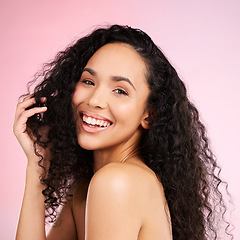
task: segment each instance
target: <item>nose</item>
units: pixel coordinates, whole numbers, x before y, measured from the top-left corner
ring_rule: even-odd
[[[107,98],[106,94],[103,90],[102,88],[95,88],[95,89],[89,97],[87,105],[93,108],[97,108],[104,109],[107,107]]]

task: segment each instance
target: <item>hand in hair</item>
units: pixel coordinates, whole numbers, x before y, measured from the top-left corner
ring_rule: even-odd
[[[37,114],[45,112],[48,109],[45,107],[32,107],[36,102],[35,98],[31,95],[25,98],[24,98],[22,102],[18,103],[15,114],[15,117],[13,127],[13,132],[21,146],[28,160],[28,165],[37,165],[39,158],[35,153],[34,148],[35,147],[34,143],[36,139],[36,138],[32,133],[28,127],[27,124],[28,119],[34,115]],[[45,152],[42,147],[41,149],[39,149],[40,153],[45,155]],[[42,102],[46,102],[46,98],[42,98]]]

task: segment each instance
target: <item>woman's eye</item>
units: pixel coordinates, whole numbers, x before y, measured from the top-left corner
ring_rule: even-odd
[[[93,85],[94,87],[94,84],[91,80],[85,79],[81,81],[83,83],[89,85]]]
[[[114,92],[116,92],[118,94],[123,95],[127,95],[128,97],[128,94],[125,90],[121,89],[115,89]]]

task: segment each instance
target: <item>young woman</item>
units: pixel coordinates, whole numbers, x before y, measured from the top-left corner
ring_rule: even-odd
[[[219,188],[223,184],[218,175],[219,168],[209,147],[204,127],[199,120],[198,110],[188,100],[185,87],[174,69],[160,50],[143,31],[125,26],[114,25],[107,28],[99,28],[58,54],[55,60],[46,66],[40,77],[42,82],[34,88],[34,93],[24,98],[17,107],[14,125],[14,132],[28,159],[26,174],[26,185],[16,236],[16,240],[41,239],[113,240],[148,240],[189,239],[194,240],[217,239],[216,220],[221,220],[226,209]],[[45,218],[55,222],[47,237],[45,233]],[[229,235],[226,230],[225,240]]]

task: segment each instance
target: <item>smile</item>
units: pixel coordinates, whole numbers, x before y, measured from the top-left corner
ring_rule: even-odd
[[[98,127],[107,127],[111,125],[112,124],[108,121],[101,120],[91,117],[84,115],[82,117],[84,123],[85,123],[93,127],[95,126]]]
[[[93,131],[88,128],[99,130],[101,130],[100,131],[105,129],[111,125],[113,123],[107,119],[105,119],[102,117],[97,118],[97,116],[93,117],[94,116],[90,116],[82,112],[81,115],[82,120],[83,124],[84,130],[91,131]],[[89,129],[86,129],[87,128]]]

